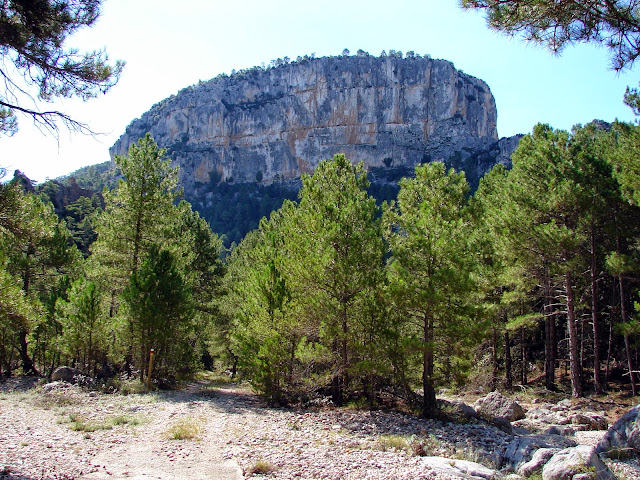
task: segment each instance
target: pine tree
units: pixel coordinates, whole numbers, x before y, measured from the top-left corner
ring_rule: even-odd
[[[286,238],[292,216],[296,213],[294,204],[286,201],[282,208],[272,214],[270,219],[263,219],[258,230],[249,233],[232,254],[226,281],[230,293],[225,302],[234,322],[232,337],[233,347],[243,369],[250,379],[253,386],[270,401],[276,403],[285,401],[287,396],[298,390],[301,382],[295,373],[297,348],[302,338],[303,325],[294,315],[293,305],[294,301],[288,265]]]
[[[493,368],[489,386],[492,390],[498,387],[499,353],[498,338],[501,334],[504,339],[504,358],[505,370],[504,387],[508,389],[512,388],[511,355],[511,336],[515,319],[521,312],[524,300],[532,287],[526,279],[514,274],[512,266],[514,262],[504,244],[503,190],[508,172],[503,165],[498,164],[481,179],[478,189],[471,200],[471,208],[475,221],[471,239],[474,249],[478,255],[478,269],[475,274],[478,302],[483,308],[484,315],[491,322],[492,338],[491,348]],[[522,368],[526,373],[526,365]]]
[[[169,251],[161,249],[156,244],[152,244],[142,263],[136,271],[132,272],[130,282],[122,292],[127,307],[131,330],[137,351],[141,382],[143,380],[150,350],[154,348],[156,369],[163,374],[172,376],[191,372],[194,365],[194,324],[191,313],[192,306],[191,293],[183,277],[178,270],[175,259]]]
[[[170,167],[170,161],[164,159],[165,149],[159,149],[148,133],[131,146],[127,157],[116,156],[116,162],[124,177],[114,191],[105,193],[105,209],[96,218],[97,241],[92,245],[93,255],[89,258],[91,278],[103,284],[111,293],[110,317],[124,319],[126,334],[122,331],[125,355],[142,370],[148,352],[143,355],[141,350],[150,348],[151,339],[160,344],[159,363],[166,371],[176,373],[183,358],[190,357],[186,370],[192,367],[191,359],[208,349],[208,336],[211,332],[212,316],[218,314],[216,302],[224,269],[220,259],[222,243],[200,216],[192,210],[188,202],[175,203],[181,194],[177,187],[177,168]],[[177,288],[177,305],[186,300],[181,298],[186,294],[189,298],[179,321],[186,329],[187,336],[171,348],[150,334],[141,335],[140,325],[146,321],[138,301],[131,289],[144,292],[145,280],[138,275],[141,265],[152,260],[155,269],[157,257],[164,262],[169,262],[165,255],[170,257],[171,269],[175,269],[188,295]],[[120,296],[123,291],[128,292],[126,296],[128,309],[119,314]],[[195,336],[195,323],[201,335]],[[146,276],[150,274],[147,266]]]
[[[640,15],[635,2],[605,0],[585,1],[521,0],[460,0],[464,8],[484,9],[487,13],[487,21],[490,27],[510,35],[523,34],[526,39],[540,44],[557,53],[566,45],[578,42],[587,42],[601,44],[609,49],[612,59],[612,65],[617,71],[631,66],[640,55],[639,39],[640,35]]]
[[[56,303],[56,309],[62,328],[61,342],[64,346],[64,353],[67,357],[72,359],[75,367],[79,367],[91,375],[95,373],[100,357],[105,358],[105,327],[104,316],[101,310],[101,295],[94,283],[82,277],[72,284],[68,293],[68,299],[60,298]]]
[[[569,133],[561,131],[556,131],[545,125],[537,125],[531,135],[525,137],[512,157],[514,167],[509,174],[508,192],[510,201],[513,206],[511,219],[518,219],[512,225],[509,237],[513,247],[520,253],[531,252],[522,262],[532,261],[543,266],[542,275],[545,298],[551,298],[553,282],[561,285],[562,297],[555,301],[564,305],[568,325],[572,391],[574,397],[582,396],[582,380],[580,360],[578,353],[579,340],[576,320],[575,291],[576,270],[582,259],[579,253],[579,247],[586,240],[578,228],[581,213],[588,200],[578,181],[578,174],[569,158]],[[553,330],[547,331],[547,344],[553,344]],[[551,307],[545,314],[553,319]],[[547,370],[553,369],[553,365],[547,364]],[[549,307],[551,302],[546,300]],[[548,375],[553,375],[549,370]]]
[[[615,177],[611,159],[612,149],[610,132],[594,122],[583,127],[577,126],[572,129],[569,153],[578,174],[577,180],[589,200],[585,202],[578,227],[585,239],[581,247],[589,270],[589,284],[588,288],[593,339],[593,380],[594,388],[597,393],[602,393],[607,389],[601,371],[601,333],[603,308],[600,304],[600,286],[604,280],[606,251],[612,248],[612,233],[615,229],[615,221],[621,200],[619,184]]]
[[[352,351],[357,334],[358,319],[371,293],[381,282],[384,248],[375,200],[366,193],[369,185],[363,164],[353,165],[343,154],[337,154],[332,159],[319,163],[313,176],[303,176],[297,225],[291,236],[291,254],[295,261],[294,269],[297,283],[307,292],[314,308],[308,312],[327,343],[325,345],[333,353],[332,395],[335,403],[342,404],[345,392],[350,388],[352,369],[357,363]],[[322,318],[316,316],[321,312]]]
[[[355,385],[366,387],[372,395],[375,372],[380,363],[377,327],[379,318],[373,300],[382,275],[384,249],[375,202],[367,193],[368,182],[362,165],[355,166],[343,155],[336,155],[333,159],[321,162],[313,176],[304,176],[299,205],[286,201],[282,208],[260,223],[260,229],[247,235],[232,256],[226,281],[231,292],[229,304],[235,323],[233,330],[234,347],[243,368],[252,378],[254,385],[270,399],[280,401],[287,391],[296,395],[306,388],[329,384],[333,400],[339,405]]]
[[[392,253],[390,267],[390,285],[394,305],[405,318],[401,334],[408,338],[406,355],[419,350],[421,358],[423,398],[422,414],[430,417],[436,410],[435,389],[438,362],[445,366],[453,360],[463,357],[472,332],[472,324],[464,297],[472,291],[470,272],[473,264],[467,242],[470,221],[466,197],[469,188],[463,173],[447,172],[443,163],[436,162],[417,167],[415,178],[401,180],[397,203],[385,209],[383,216],[386,236]]]
[[[7,186],[5,191],[12,199],[13,212],[7,215],[3,222],[6,227],[4,234],[0,237],[0,249],[6,259],[4,266],[8,275],[12,276],[19,287],[26,300],[33,306],[32,313],[40,309],[41,301],[46,298],[50,290],[55,287],[58,277],[74,270],[80,258],[77,248],[68,246],[70,236],[64,224],[59,221],[50,203],[45,203],[35,195],[12,190],[17,187]],[[30,351],[28,336],[37,323],[39,315],[25,316],[21,314],[13,317],[13,324],[19,333],[15,344],[19,352],[24,373],[38,373]],[[17,305],[23,302],[14,303],[17,299],[11,302]]]
[[[91,260],[97,268],[96,275],[104,278],[108,285],[120,291],[129,279],[132,273],[136,272],[153,243],[163,245],[171,236],[171,230],[176,222],[176,209],[174,203],[179,195],[177,188],[177,169],[170,167],[170,161],[164,159],[165,149],[159,149],[149,133],[130,147],[128,156],[116,156],[115,161],[123,176],[115,190],[104,193],[105,209],[96,219],[96,230],[98,237],[91,250],[93,254]]]
[[[0,4],[0,48],[2,52],[4,87],[0,91],[0,134],[13,134],[18,130],[16,112],[31,116],[36,123],[50,130],[57,131],[56,120],[60,120],[71,129],[87,130],[87,126],[74,120],[62,112],[41,110],[31,107],[35,100],[29,92],[38,91],[37,100],[48,103],[57,97],[68,98],[75,97],[87,100],[107,91],[116,84],[125,64],[121,60],[110,66],[108,62],[108,57],[104,51],[82,52],[64,46],[68,37],[80,28],[93,25],[100,14],[100,0],[70,0],[63,2],[47,0],[11,0]]]
[[[594,124],[583,128],[576,127],[572,133],[554,130],[546,125],[537,125],[531,135],[524,137],[512,158],[513,166],[500,194],[502,198],[503,225],[507,249],[519,267],[522,276],[526,275],[537,279],[545,305],[546,333],[545,368],[548,388],[553,388],[553,376],[555,353],[555,318],[561,313],[567,321],[572,390],[574,397],[583,394],[582,363],[584,341],[578,329],[578,299],[590,295],[594,334],[594,376],[597,389],[603,388],[599,373],[599,338],[598,275],[603,263],[603,252],[597,248],[597,238],[603,236],[606,224],[611,216],[611,199],[615,194],[616,187],[601,139],[604,134]],[[584,271],[592,271],[587,279],[580,274]],[[564,306],[560,313],[554,305]]]

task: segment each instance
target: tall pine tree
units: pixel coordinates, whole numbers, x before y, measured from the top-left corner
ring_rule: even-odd
[[[436,409],[435,388],[439,363],[441,373],[450,363],[466,355],[473,326],[465,299],[472,291],[471,270],[473,263],[467,241],[470,230],[470,220],[466,196],[469,189],[464,173],[446,172],[444,164],[438,162],[417,167],[415,177],[400,181],[401,187],[396,204],[386,208],[383,215],[385,232],[392,254],[390,266],[390,285],[394,307],[401,311],[405,319],[401,335],[407,338],[405,356],[419,351],[421,359],[423,399],[421,408],[424,416],[432,416]]]

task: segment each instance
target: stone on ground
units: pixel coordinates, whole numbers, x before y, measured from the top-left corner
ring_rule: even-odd
[[[595,446],[579,446],[565,449],[558,452],[543,466],[542,475],[543,480],[579,480],[575,477],[584,480],[589,477],[592,480],[616,480],[616,478],[609,468],[602,461],[597,454]]]
[[[537,450],[541,448],[550,448],[563,449],[577,445],[574,440],[558,435],[532,435],[528,436],[515,436],[506,448],[503,455],[503,460],[505,464],[517,471],[523,465],[531,461]]]
[[[519,467],[517,473],[522,476],[528,477],[541,471],[544,466],[560,449],[558,448],[539,448],[535,452],[530,460]]]
[[[71,367],[65,366],[61,366],[56,369],[53,373],[51,377],[51,381],[64,381],[70,383],[75,383],[79,377],[85,377],[82,371]]]
[[[487,419],[498,418],[505,418],[511,422],[525,418],[525,410],[516,402],[504,396],[498,392],[492,392],[484,397],[477,400],[475,404],[475,410],[482,416]]]
[[[441,457],[425,457],[421,460],[428,469],[456,477],[471,480],[491,480],[496,477],[496,471],[478,463],[464,460],[457,460]]]

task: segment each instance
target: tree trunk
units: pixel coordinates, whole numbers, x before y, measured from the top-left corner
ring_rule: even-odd
[[[94,361],[94,367],[92,370],[93,350],[92,335],[93,329],[93,325],[91,325],[89,332],[88,352],[87,355],[88,374],[94,376],[95,376],[95,372],[96,368],[95,363]]]
[[[527,373],[527,366],[528,362],[527,357],[527,353],[525,339],[525,331],[523,327],[521,329],[521,360],[522,364],[521,381],[522,386],[526,386],[528,382]]]
[[[498,348],[497,331],[495,327],[492,330],[492,376],[490,384],[490,390],[493,391],[497,388],[498,376]]]
[[[609,330],[608,341],[607,352],[607,356],[605,372],[604,384],[607,385],[609,377],[611,360],[612,351],[613,331],[613,321],[610,321]]]
[[[233,358],[231,373],[231,378],[234,379],[236,378],[238,367],[238,361],[239,361],[237,356],[233,354],[231,354],[232,360]]]
[[[19,336],[18,340],[20,348],[20,354],[22,365],[24,375],[38,375],[33,362],[28,353],[28,348],[27,339],[28,331],[24,329],[19,332]],[[29,293],[31,276],[30,260],[29,259],[35,252],[34,246],[30,244],[26,253],[25,269],[23,273],[23,290],[26,296]]]
[[[512,364],[511,349],[509,332],[505,328],[504,337],[505,361],[505,387],[508,391],[512,389]]]
[[[7,357],[7,352],[6,345],[7,339],[3,334],[0,338],[0,378],[2,378],[2,369],[5,375],[8,379],[11,375],[8,358]]]
[[[570,352],[570,364],[571,376],[572,396],[578,398],[583,396],[581,373],[581,368],[578,347],[578,335],[575,317],[574,296],[572,281],[572,276],[570,272],[566,272],[565,277],[565,287],[567,299],[567,319],[569,332]]]
[[[346,303],[343,304],[342,321],[342,343],[341,347],[342,365],[342,385],[343,391],[348,390],[350,381],[349,374],[348,336],[349,332],[347,318],[348,318],[347,311],[347,307]]]
[[[545,388],[550,391],[555,391],[555,362],[556,358],[555,331],[555,317],[552,311],[552,307],[550,303],[550,281],[548,277],[545,279],[544,298],[545,336]]]
[[[140,254],[141,250],[142,236],[142,214],[139,210],[136,219],[136,224],[135,229],[133,251],[131,273],[136,273],[138,269],[138,261]]]
[[[35,367],[33,362],[28,353],[28,347],[26,338],[28,333],[26,330],[21,330],[19,334],[20,354],[21,359],[22,363],[23,373],[26,375],[37,375],[39,374]]]
[[[629,335],[624,335],[625,347],[628,363],[629,374],[632,388],[632,392],[633,396],[637,396],[637,386],[635,380],[635,376],[632,357],[631,352],[630,343],[630,339]]]
[[[598,290],[597,285],[597,267],[596,244],[595,227],[592,222],[591,231],[591,294],[591,314],[593,329],[593,346],[594,364],[593,368],[594,386],[596,394],[602,394],[606,389],[602,382],[601,373],[600,343],[599,322]]]
[[[343,402],[341,384],[340,386],[341,379],[340,381],[341,374],[338,372],[340,363],[336,363],[336,371],[332,378],[331,390],[333,403],[338,406],[341,406]],[[332,350],[336,356],[336,360],[339,355],[339,341],[337,337],[332,340]]]
[[[633,364],[633,359],[631,353],[629,334],[625,334],[624,337],[626,354],[627,356],[628,371],[632,388],[632,392],[635,397],[637,394],[637,388]],[[618,277],[620,296],[621,311],[622,323],[625,324],[628,318],[627,315],[626,301],[623,278],[621,274]]]
[[[432,417],[436,409],[436,404],[435,391],[432,380],[434,368],[433,361],[433,327],[431,319],[425,313],[423,321],[424,348],[423,353],[423,417]]]

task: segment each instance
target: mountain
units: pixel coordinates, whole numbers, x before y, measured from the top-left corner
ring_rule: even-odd
[[[319,162],[338,153],[344,153],[353,161],[362,161],[368,169],[399,169],[410,174],[415,166],[424,162],[440,160],[465,171],[472,184],[497,162],[507,163],[518,139],[498,139],[496,127],[497,115],[494,98],[485,82],[455,69],[451,62],[412,55],[406,58],[399,56],[373,57],[363,52],[359,55],[301,59],[272,68],[254,68],[194,85],[155,105],[139,119],[134,120],[110,150],[111,155],[126,155],[129,146],[148,131],[180,168],[180,178],[187,198],[202,198],[218,183],[257,183],[265,185],[296,180],[303,173],[311,173]]]
[[[448,166],[465,171],[473,189],[483,174],[498,162],[508,165],[521,136],[498,139],[496,128],[497,113],[494,99],[487,83],[455,69],[451,62],[413,55],[374,57],[360,51],[358,56],[300,58],[294,62],[279,61],[276,67],[256,67],[194,85],[158,103],[128,126],[125,132],[110,150],[111,155],[126,155],[130,145],[149,131],[179,169],[185,197],[218,234],[222,235],[227,246],[240,241],[247,232],[257,227],[260,219],[281,206],[283,199],[296,199],[302,173],[312,173],[319,161],[343,152],[354,162],[362,161],[369,170],[370,192],[379,202],[395,198],[400,178],[412,175],[416,165],[430,161],[443,160]],[[114,187],[120,175],[112,162],[80,169],[62,182],[42,187],[71,226],[82,221],[75,213],[99,204],[96,199],[76,205],[75,192],[85,189],[95,192]],[[65,210],[71,201],[71,214]]]

